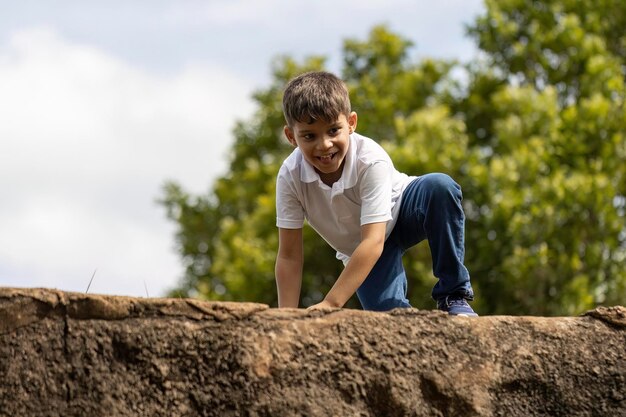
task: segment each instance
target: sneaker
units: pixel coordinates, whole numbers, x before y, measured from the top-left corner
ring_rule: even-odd
[[[463,316],[468,317],[478,317],[478,316],[471,307],[465,299],[461,297],[448,296],[437,301],[437,308],[442,311],[446,311],[451,315]]]

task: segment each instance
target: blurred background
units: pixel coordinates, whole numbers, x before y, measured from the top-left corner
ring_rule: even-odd
[[[0,286],[52,287],[83,292],[97,268],[90,292],[145,296],[144,279],[151,295],[164,295],[185,274],[174,244],[175,225],[167,221],[164,210],[156,204],[164,180],[177,180],[193,193],[209,192],[215,179],[227,171],[236,120],[248,119],[256,109],[252,94],[272,82],[272,65],[280,54],[301,58],[311,54],[326,55],[335,70],[340,70],[342,43],[346,37],[364,37],[375,23],[388,22],[423,45],[418,53],[442,57],[471,57],[477,49],[464,35],[463,22],[468,22],[483,8],[479,1],[451,0],[435,6],[407,1],[337,2],[322,1],[302,7],[295,2],[263,0],[237,1],[36,1],[12,2],[0,0],[0,192]]]
[[[281,92],[285,82],[302,71],[325,68],[339,74],[349,83],[361,133],[377,140],[389,151],[398,169],[413,175],[437,171],[450,173],[463,187],[466,216],[466,260],[477,295],[476,310],[483,314],[576,314],[600,304],[626,304],[626,112],[624,107],[626,63],[626,10],[621,1],[467,1],[416,2],[396,0],[298,3],[266,0],[157,2],[0,1],[0,277],[1,286],[45,287],[84,292],[94,276],[89,292],[139,296],[189,296],[217,300],[257,301],[276,305],[273,269],[276,246],[274,179],[281,161],[291,150],[282,137]],[[318,302],[341,270],[332,251],[307,228],[302,306]],[[406,254],[410,300],[416,308],[434,308],[429,292],[434,282],[426,241]],[[347,306],[359,308],[354,298]]]

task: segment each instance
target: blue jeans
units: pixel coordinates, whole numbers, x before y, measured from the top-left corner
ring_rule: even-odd
[[[410,183],[404,191],[401,201],[399,216],[393,230],[387,239],[381,256],[366,279],[357,291],[357,295],[364,310],[384,311],[399,307],[411,307],[406,296],[407,292],[407,278],[402,262],[402,256],[407,249],[428,238],[432,256],[433,272],[438,281],[432,291],[432,296],[435,300],[449,296],[459,296],[472,300],[473,294],[469,274],[464,264],[464,215],[461,204],[462,196],[461,187],[448,175],[435,173],[419,177]]]

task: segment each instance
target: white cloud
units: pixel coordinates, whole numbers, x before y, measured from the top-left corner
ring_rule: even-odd
[[[171,76],[156,75],[130,66],[110,55],[88,46],[71,43],[61,38],[52,29],[32,29],[14,33],[7,44],[0,46],[0,195],[0,285],[60,287],[65,290],[84,291],[94,269],[99,268],[90,291],[144,296],[144,279],[152,296],[175,284],[182,271],[173,249],[173,226],[167,223],[163,211],[154,203],[164,179],[175,179],[195,193],[206,191],[212,179],[226,168],[225,153],[230,148],[233,119],[251,114],[252,106],[248,96],[251,87],[246,80],[236,79],[223,69],[191,64]]]
[[[277,28],[286,27],[290,28],[306,26],[315,21],[321,22],[325,19],[337,19],[344,22],[346,26],[356,23],[351,20],[352,14],[371,13],[382,11],[386,12],[401,7],[415,7],[415,2],[410,0],[351,0],[338,2],[331,0],[320,0],[313,2],[286,2],[282,0],[215,0],[201,5],[200,10],[194,8],[178,9],[182,14],[177,17],[182,18],[186,21],[207,22],[219,25],[246,24],[256,24],[263,23]],[[325,25],[319,24],[320,29]],[[193,10],[193,17],[189,14]]]

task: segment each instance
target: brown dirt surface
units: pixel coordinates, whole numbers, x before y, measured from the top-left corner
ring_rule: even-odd
[[[381,313],[343,309],[314,313],[292,309],[272,309],[263,304],[208,302],[186,299],[152,299],[78,294],[53,290],[0,288],[0,416],[564,416],[626,416],[626,307],[601,307],[580,317],[534,317],[488,316],[475,319],[449,316],[441,312],[410,309]]]

